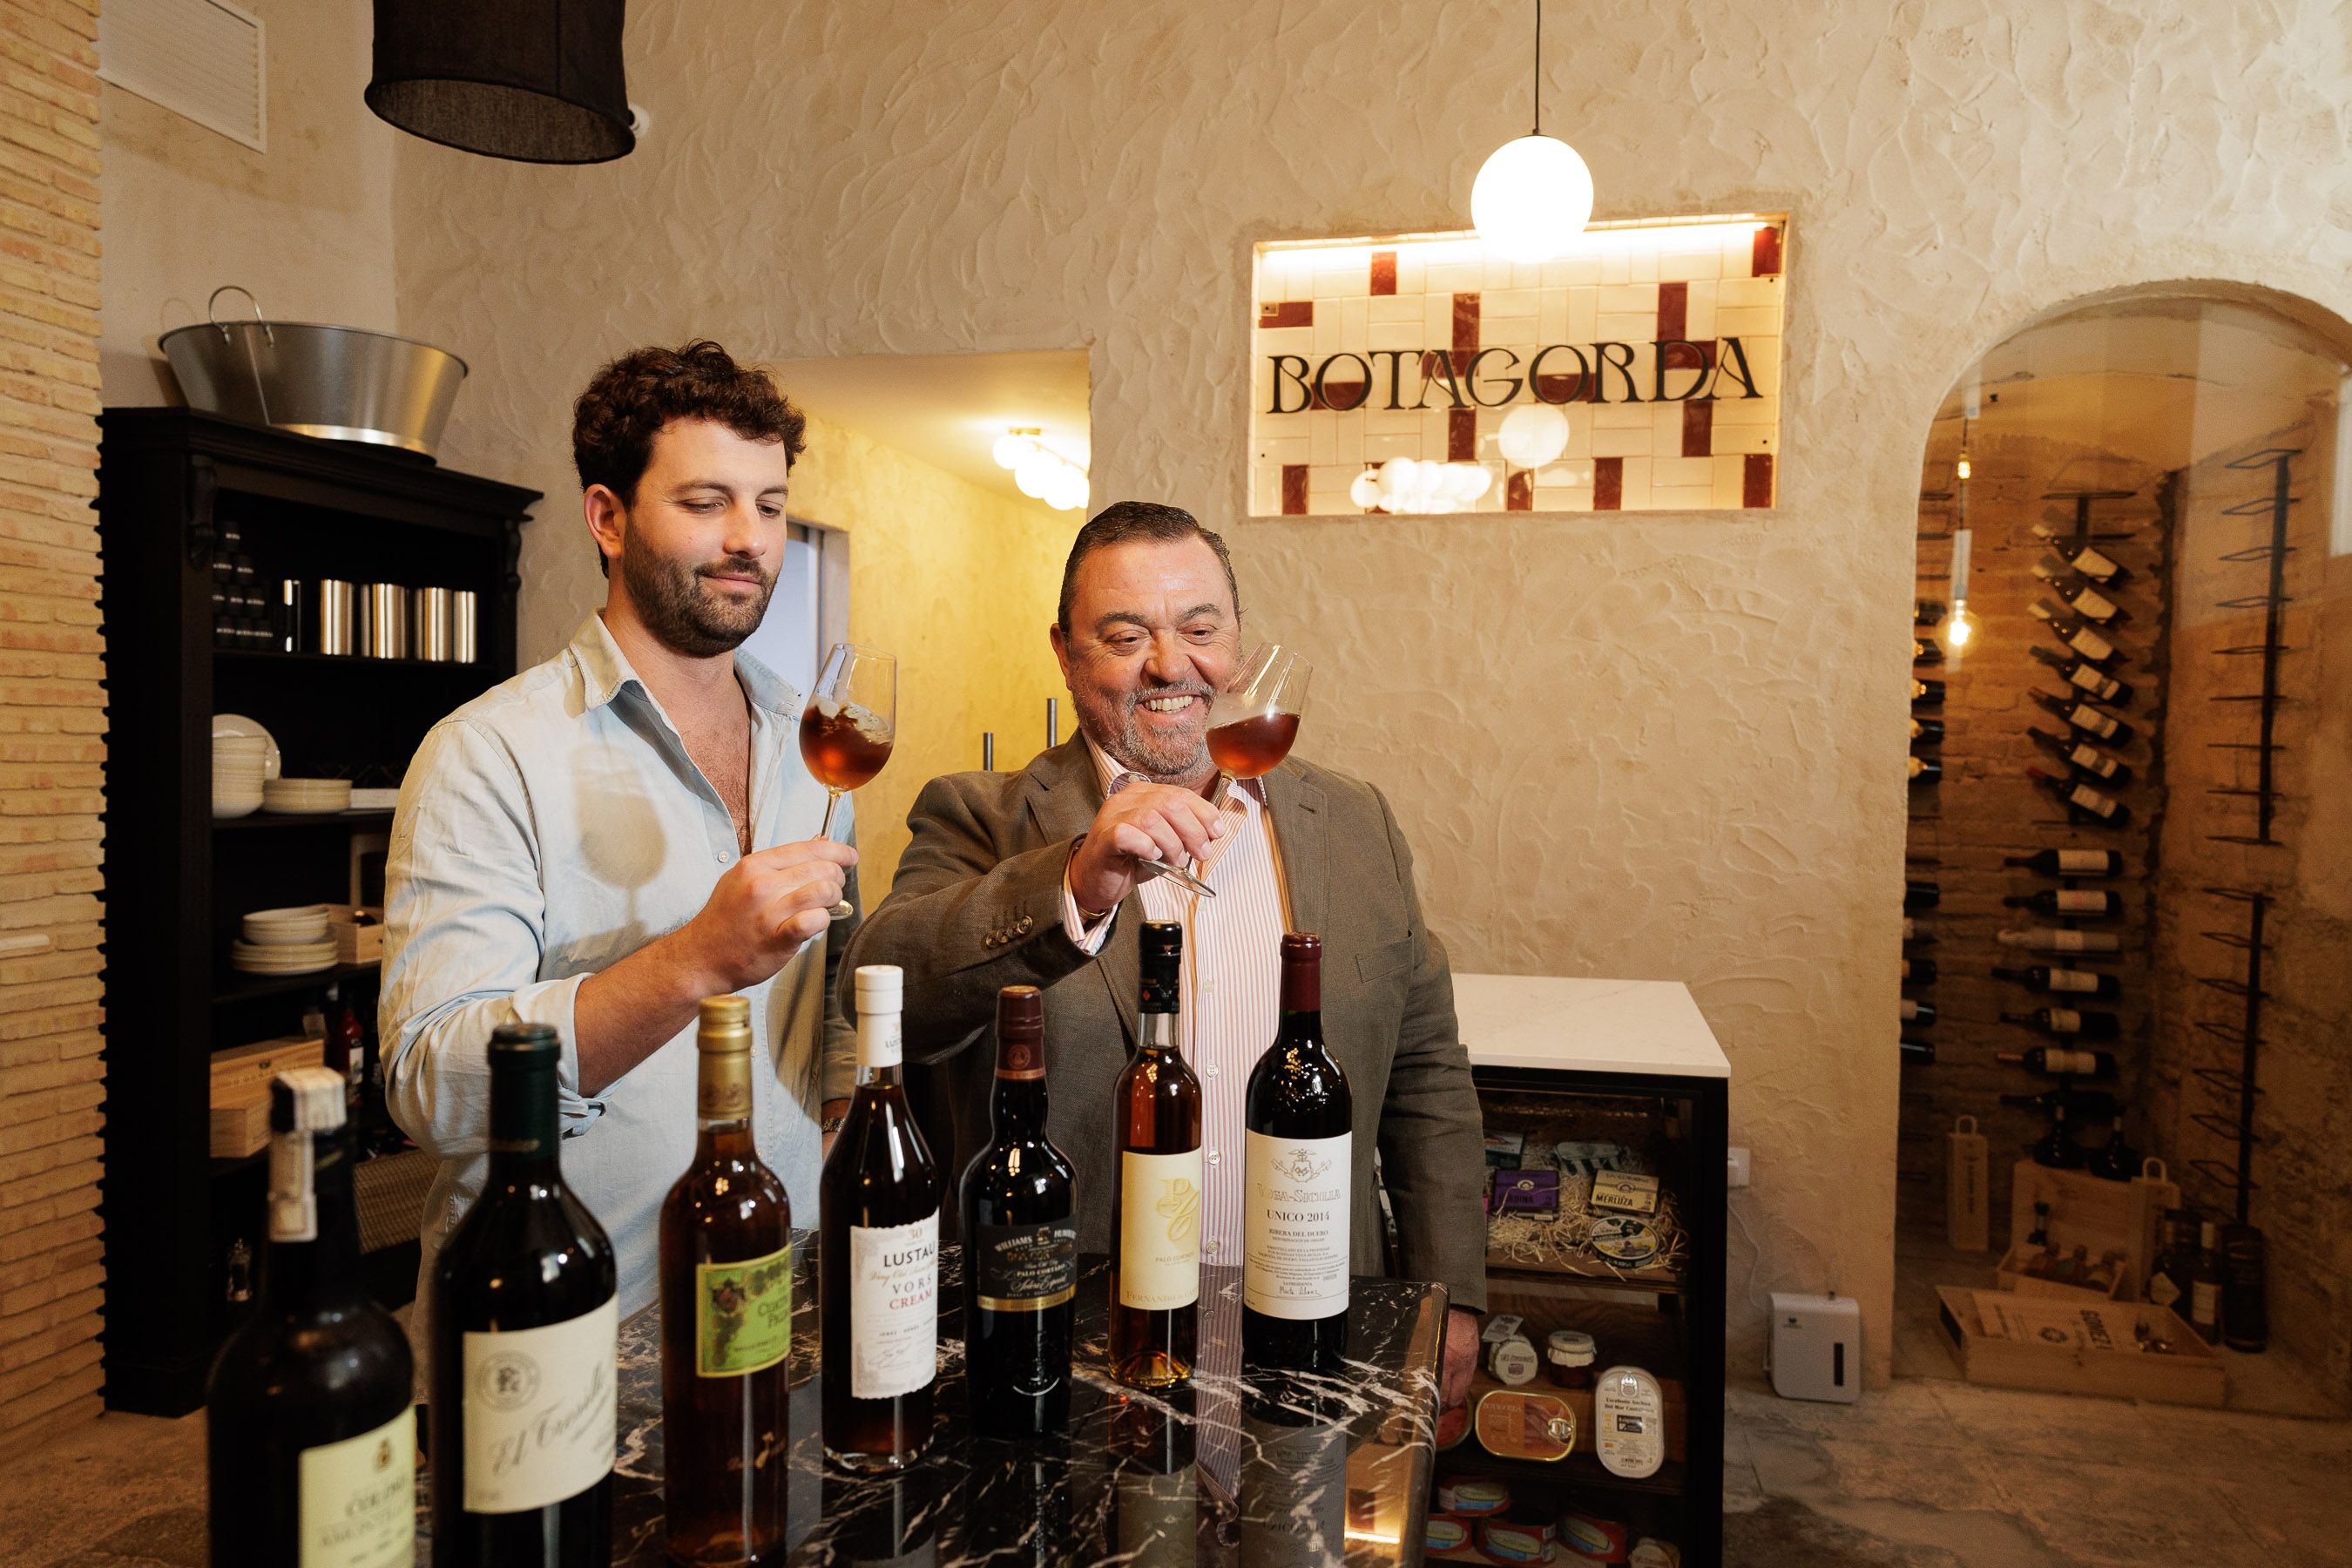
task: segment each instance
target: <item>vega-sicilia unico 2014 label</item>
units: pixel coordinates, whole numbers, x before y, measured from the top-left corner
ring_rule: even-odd
[[[1252,1131],[1246,1133],[1244,1304],[1254,1311],[1288,1320],[1320,1320],[1346,1310],[1349,1301],[1349,1205],[1351,1192],[1351,1137],[1346,1134],[1320,1139],[1275,1137]]]
[[[614,1468],[616,1440],[615,1373],[617,1301],[611,1297],[595,1309],[563,1322],[502,1332],[467,1332],[463,1337],[464,1509],[474,1513],[515,1513],[557,1504],[597,1485]]]
[[[1199,1258],[1202,1156],[1199,1148],[1164,1155],[1126,1150],[1121,1155],[1122,1200],[1118,1293],[1121,1305],[1142,1310],[1168,1310],[1192,1305],[1199,1298],[1200,1270]]]

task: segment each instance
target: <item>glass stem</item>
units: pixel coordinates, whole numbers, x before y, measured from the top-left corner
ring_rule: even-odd
[[[837,789],[829,789],[826,805],[818,838],[828,839],[832,837],[833,826],[839,800],[843,792]]]

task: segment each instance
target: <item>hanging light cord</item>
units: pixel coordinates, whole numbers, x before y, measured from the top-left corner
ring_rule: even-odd
[[[1536,0],[1534,95],[1534,121],[1532,134],[1540,135],[1540,106],[1542,68],[1541,42],[1542,0]]]

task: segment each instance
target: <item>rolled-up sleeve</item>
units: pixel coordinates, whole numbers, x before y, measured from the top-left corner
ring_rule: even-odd
[[[484,1152],[488,1132],[488,1037],[500,1024],[520,1021],[551,1024],[560,1033],[559,1114],[565,1137],[583,1133],[604,1111],[604,1101],[582,1096],[573,1026],[575,996],[584,975],[542,980],[546,914],[540,846],[522,775],[499,741],[461,719],[451,719],[431,731],[407,770],[390,841],[386,869],[386,925],[379,1020],[388,1109],[395,1123],[425,1151],[444,1161]]]

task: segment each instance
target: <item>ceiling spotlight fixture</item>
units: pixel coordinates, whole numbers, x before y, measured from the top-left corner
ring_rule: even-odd
[[[1471,204],[1473,224],[1488,248],[1515,262],[1540,262],[1563,254],[1589,225],[1595,194],[1589,167],[1572,147],[1540,132],[1541,44],[1541,0],[1536,2],[1534,129],[1529,135],[1506,142],[1490,154],[1474,182]]]

